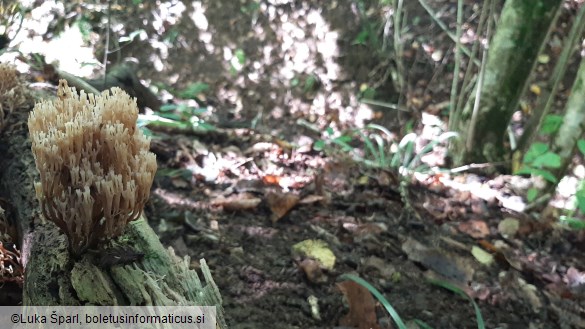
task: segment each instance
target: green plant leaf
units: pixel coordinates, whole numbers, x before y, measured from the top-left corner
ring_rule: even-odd
[[[538,169],[525,165],[520,168],[520,169],[513,173],[516,175],[527,175],[525,174],[531,175],[540,176],[552,183],[556,184],[557,180],[555,176],[549,171],[544,169]]]
[[[567,224],[571,229],[578,230],[584,230],[585,228],[585,221],[576,218],[563,216],[559,219],[564,223]]]
[[[528,190],[526,196],[528,202],[531,202],[535,200],[539,193],[539,190],[535,188],[531,188],[529,189]]]
[[[92,26],[89,20],[84,16],[83,16],[75,22],[82,36],[82,39],[86,42],[90,41],[90,38],[92,30]]]
[[[159,111],[162,112],[169,112],[174,110],[177,109],[178,106],[175,104],[165,104],[161,106],[160,105]]]
[[[359,45],[357,44],[365,45],[369,37],[369,31],[365,29],[363,29],[354,40],[352,44],[353,45]]]
[[[415,123],[414,119],[411,119],[407,121],[404,129],[405,132],[410,133],[414,130],[414,123]]]
[[[563,117],[558,115],[550,114],[545,116],[542,126],[541,131],[541,133],[546,135],[551,134],[552,134],[558,131],[563,121]]]
[[[535,168],[533,168],[526,166],[522,166],[521,168],[513,173],[515,175],[531,175],[534,169]]]
[[[313,149],[317,151],[321,151],[323,150],[325,146],[325,142],[322,140],[317,140],[313,145]]]
[[[201,83],[200,82],[196,83],[192,83],[187,86],[184,90],[179,93],[179,97],[186,99],[196,99],[198,95],[205,92],[209,89],[209,85],[205,83]]]
[[[353,148],[352,146],[347,143],[352,141],[352,138],[349,136],[344,135],[333,139],[332,142],[337,145],[341,146],[343,151],[348,152],[352,150]]]
[[[314,75],[310,75],[306,80],[304,85],[303,92],[307,93],[308,92],[312,90],[318,82],[318,78]]]
[[[558,180],[557,179],[551,172],[543,169],[535,169],[535,168],[531,170],[531,174],[543,177],[546,180],[554,184],[556,184]]]
[[[386,166],[385,162],[385,158],[383,160],[384,154],[379,154],[374,145],[371,139],[373,139],[378,143],[379,149],[380,147],[380,141],[378,140],[382,137],[377,134],[371,134],[376,136],[377,137],[372,137],[366,136],[362,130],[361,129],[357,131],[357,132],[360,136],[364,142],[365,146],[366,146],[365,151],[369,152],[374,158],[374,162],[377,166],[382,167]],[[367,157],[367,152],[366,154],[366,159]],[[382,142],[383,144],[383,140],[382,138]]]
[[[414,149],[415,145],[414,141],[409,141],[405,146],[403,149],[403,153],[401,166],[408,168],[412,167],[411,166],[411,165],[415,165],[415,161],[412,161],[414,154]]]
[[[538,168],[546,167],[547,168],[559,168],[561,165],[561,158],[558,154],[551,152],[547,152],[543,154],[535,158],[536,159],[532,162],[532,166]]]
[[[347,135],[343,135],[334,139],[334,141],[338,141],[340,142],[347,143],[352,141],[352,137]]]
[[[527,152],[524,157],[524,163],[532,163],[538,156],[543,154],[548,151],[549,148],[547,144],[541,143],[533,143]]]
[[[578,190],[575,195],[578,207],[581,212],[581,213],[585,214],[585,191],[582,187],[582,189]]]
[[[577,146],[582,155],[585,155],[585,140],[581,139],[580,138],[577,142]]]
[[[576,196],[577,201],[577,205],[581,213],[585,213],[585,196]]]
[[[378,156],[377,158],[378,166],[381,167],[385,166],[387,159],[386,161],[387,155],[386,157],[385,143],[383,137],[378,134],[373,134],[373,139],[377,142],[378,148]]]
[[[242,65],[245,64],[246,58],[246,56],[244,50],[240,49],[237,49],[235,52],[235,56],[240,64]]]
[[[585,221],[577,219],[572,219],[567,221],[568,225],[573,229],[578,230],[584,230],[585,228]]]
[[[413,19],[412,24],[415,26],[419,25],[421,21],[421,17],[419,16],[415,16]]]
[[[176,27],[172,27],[171,29],[167,30],[168,31],[164,34],[163,41],[164,41],[171,44],[174,44],[176,40],[179,36],[180,34],[180,29]]]
[[[191,110],[191,114],[193,115],[200,116],[208,112],[208,108],[206,107],[200,107],[198,108],[192,108]]]
[[[196,129],[204,131],[212,131],[216,130],[216,127],[214,125],[201,121],[198,122],[193,124],[193,127]]]
[[[177,109],[177,110],[183,117],[187,119],[192,116],[192,109],[194,109],[186,104],[180,104]]]
[[[404,163],[409,163],[412,155],[411,153],[415,139],[416,140],[417,135],[414,133],[409,133],[402,138],[398,145],[397,151],[395,152],[391,161],[391,168],[397,168],[406,164]]]
[[[371,99],[375,98],[376,92],[376,90],[372,88],[368,87],[366,89],[361,92],[361,97],[359,98]]]
[[[240,9],[242,13],[249,14],[259,10],[260,8],[260,4],[257,2],[253,2],[246,6],[241,6]]]

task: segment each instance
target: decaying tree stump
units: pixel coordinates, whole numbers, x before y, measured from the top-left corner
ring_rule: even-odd
[[[23,305],[98,305],[217,306],[217,328],[226,328],[220,293],[204,260],[199,261],[205,282],[201,281],[195,270],[189,269],[190,259],[177,257],[171,248],[165,249],[143,217],[129,224],[124,234],[107,247],[87,252],[78,259],[70,257],[66,238],[53,223],[43,219],[35,196],[34,181],[38,180],[26,123],[33,104],[28,104],[28,108],[22,108],[12,114],[0,136],[0,196],[9,202],[14,210],[9,214],[19,231],[22,260],[25,270]]]

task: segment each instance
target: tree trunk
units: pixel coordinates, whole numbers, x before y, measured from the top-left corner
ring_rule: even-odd
[[[479,106],[474,110],[476,92],[467,102],[460,119],[450,128],[459,132],[461,136],[460,142],[454,144],[453,151],[455,165],[473,162],[497,162],[506,160],[506,152],[504,144],[504,138],[508,124],[514,112],[517,108],[518,102],[528,80],[529,75],[537,59],[538,52],[546,38],[547,32],[554,21],[562,0],[536,0],[532,1],[518,0],[508,0],[505,4],[496,32],[490,45],[480,93]]]
[[[28,110],[22,110],[12,113],[7,129],[0,133],[0,197],[8,201],[15,210],[10,214],[19,231],[22,260],[25,271],[23,305],[145,305],[168,306],[178,305],[217,306],[217,328],[226,328],[219,291],[204,260],[199,261],[205,281],[204,285],[195,271],[189,269],[190,261],[188,256],[182,259],[176,256],[171,248],[165,249],[154,232],[142,218],[129,224],[124,234],[100,249],[83,255],[80,259],[71,259],[66,238],[54,224],[43,219],[35,196],[33,181],[38,179],[27,131]]]
[[[561,166],[554,171],[558,182],[565,175],[567,168],[572,161],[577,142],[585,134],[585,60],[582,59],[566,106],[564,118],[557,134],[552,141],[552,147],[551,151],[560,156],[561,160]]]

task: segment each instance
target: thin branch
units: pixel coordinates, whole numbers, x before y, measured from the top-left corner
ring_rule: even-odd
[[[107,14],[106,35],[104,54],[103,64],[104,68],[104,79],[103,84],[106,85],[107,71],[107,65],[109,50],[110,27],[111,21],[111,0],[108,0]]]
[[[455,60],[452,85],[451,88],[450,100],[451,104],[451,113],[457,112],[456,103],[457,93],[458,87],[460,70],[461,60],[461,46],[462,48],[461,39],[462,32],[463,14],[463,0],[458,0],[457,19],[456,43]]]
[[[481,93],[485,71],[486,66],[488,59],[488,50],[489,46],[485,46],[483,52],[481,65],[478,82],[476,88],[476,93],[472,115],[470,122],[469,131],[467,138],[466,145],[466,152],[470,152],[473,147],[473,141],[479,113],[479,109],[481,98]],[[488,41],[491,34],[493,20],[489,20],[488,23],[487,31]],[[492,2],[492,9],[494,9],[493,4],[496,2]]]
[[[448,28],[437,16],[436,14],[428,4],[425,0],[418,0],[421,5],[429,14],[432,18],[439,26],[448,36],[452,41],[457,42],[457,38],[456,37]],[[469,49],[463,46],[462,45],[461,49],[465,55],[466,54],[477,66],[480,66],[480,62],[476,59],[471,56],[471,53]]]

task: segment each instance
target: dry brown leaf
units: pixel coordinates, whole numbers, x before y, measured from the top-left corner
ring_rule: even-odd
[[[299,262],[298,265],[303,271],[307,277],[308,280],[313,283],[323,283],[327,281],[327,278],[322,271],[320,262],[314,259],[306,258]]]
[[[295,206],[299,203],[300,197],[297,195],[290,193],[283,193],[270,191],[266,195],[266,200],[272,213],[271,218],[272,222],[275,223],[283,217]]]
[[[474,262],[469,259],[447,251],[437,247],[429,247],[409,237],[402,245],[402,249],[407,255],[409,260],[422,264],[422,265],[456,284],[465,284],[471,280],[475,271]]]
[[[479,239],[487,237],[490,233],[489,228],[485,221],[479,220],[468,220],[470,221],[460,223],[458,227],[460,231],[469,235],[474,238]]]
[[[379,185],[384,187],[395,186],[399,184],[399,180],[395,173],[387,171],[380,171],[375,177]]]
[[[553,282],[546,285],[545,288],[546,291],[564,299],[573,299],[574,297],[572,293],[564,283],[560,282]]]
[[[355,228],[353,232],[356,237],[360,239],[365,239],[373,237],[378,235],[388,230],[383,225],[375,223],[363,223],[365,224],[360,224]]]
[[[337,284],[338,289],[343,293],[349,305],[349,313],[340,319],[340,325],[350,327],[355,327],[361,329],[379,329],[380,327],[377,320],[375,309],[375,300],[369,291],[364,287],[352,281],[344,281]]]
[[[511,237],[515,236],[518,231],[520,227],[520,220],[515,218],[506,218],[504,219],[498,223],[498,231],[502,236],[507,237]]]

